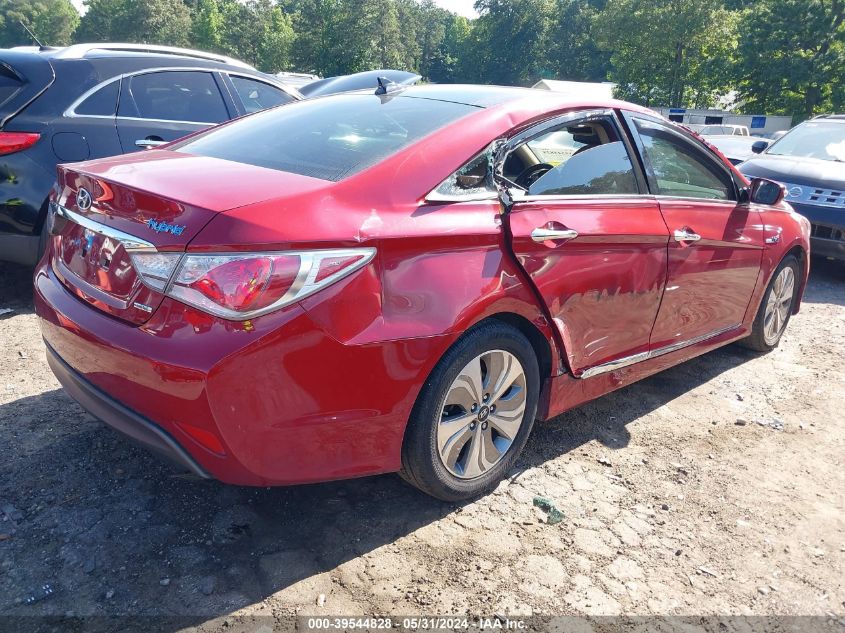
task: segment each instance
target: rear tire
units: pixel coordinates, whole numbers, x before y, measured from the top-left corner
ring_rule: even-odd
[[[540,382],[537,358],[527,338],[513,327],[496,321],[488,321],[473,329],[456,342],[437,364],[423,387],[410,417],[403,444],[401,476],[423,492],[445,501],[467,500],[490,492],[511,468],[521,452],[531,431],[536,413]]]
[[[784,258],[775,271],[763,297],[753,324],[751,334],[741,342],[744,346],[756,351],[765,353],[774,349],[778,346],[790,319],[798,289],[799,275],[801,268],[800,263],[795,256],[790,255]]]

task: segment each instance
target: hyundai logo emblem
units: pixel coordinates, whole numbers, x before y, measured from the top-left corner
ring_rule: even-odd
[[[80,188],[77,193],[76,199],[76,203],[79,210],[86,211],[91,207],[92,203],[92,197],[90,193],[84,188]]]

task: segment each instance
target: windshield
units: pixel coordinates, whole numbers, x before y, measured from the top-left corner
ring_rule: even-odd
[[[331,181],[338,181],[377,163],[440,128],[478,109],[464,104],[409,97],[381,97],[370,94],[347,94],[300,102],[263,111],[191,138],[172,147],[177,151],[254,165]]]
[[[808,121],[799,125],[780,139],[768,150],[767,154],[814,158],[824,160],[845,162],[845,122],[820,121]]]

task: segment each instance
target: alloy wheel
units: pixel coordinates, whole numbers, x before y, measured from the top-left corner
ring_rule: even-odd
[[[774,345],[778,340],[784,329],[790,312],[794,294],[795,282],[795,276],[793,268],[789,266],[785,266],[775,279],[768,297],[763,324],[763,330],[765,342],[770,345]]]
[[[513,444],[522,425],[526,404],[526,378],[524,369],[515,355],[503,350],[492,350],[477,356],[463,368],[448,390],[437,429],[437,445],[441,462],[451,474],[462,479],[471,479],[481,476],[500,461]]]

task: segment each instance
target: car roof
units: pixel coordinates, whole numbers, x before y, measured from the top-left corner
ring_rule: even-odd
[[[95,43],[91,44],[76,44],[65,47],[29,46],[14,47],[10,50],[33,53],[52,60],[109,58],[122,57],[154,57],[174,61],[188,59],[227,65],[249,70],[255,70],[253,66],[239,60],[224,55],[191,49],[166,46],[126,43]]]
[[[521,114],[528,117],[548,112],[570,108],[618,108],[648,114],[662,118],[659,114],[647,108],[631,103],[613,99],[593,98],[586,98],[565,93],[529,88],[487,85],[458,84],[425,84],[403,88],[396,93],[406,97],[423,98],[454,102],[481,108],[502,110]]]

